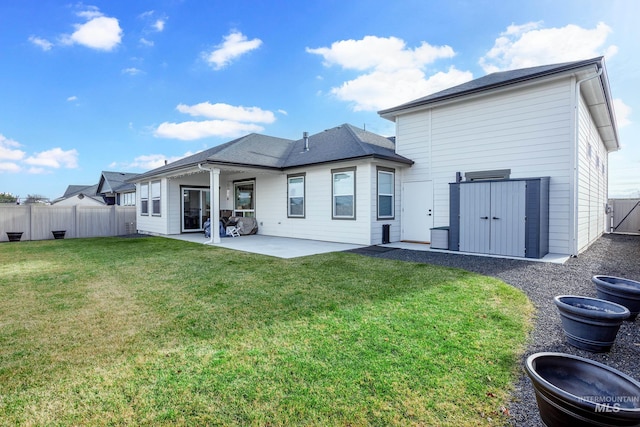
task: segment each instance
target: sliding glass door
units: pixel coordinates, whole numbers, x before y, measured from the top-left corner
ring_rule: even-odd
[[[208,189],[182,187],[182,232],[201,231],[204,229],[204,222],[211,216],[210,193]]]

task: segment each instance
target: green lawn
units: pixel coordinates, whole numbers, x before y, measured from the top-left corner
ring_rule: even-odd
[[[467,426],[504,424],[501,408],[505,404],[531,322],[533,308],[523,293],[495,279],[459,270],[337,253],[284,260],[162,238],[104,238],[57,240],[0,244],[0,423],[4,425],[283,425],[328,426],[390,425]]]

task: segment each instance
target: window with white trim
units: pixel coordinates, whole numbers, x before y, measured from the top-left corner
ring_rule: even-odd
[[[295,218],[305,218],[305,174],[299,174],[297,175],[289,175],[287,180],[288,184],[288,217]]]
[[[141,215],[148,215],[149,213],[149,187],[148,183],[142,183],[144,184],[140,184],[140,200],[141,212],[140,210]]]
[[[160,216],[161,212],[161,188],[160,181],[151,181],[151,188],[152,210],[152,215],[156,216]]]
[[[242,181],[234,182],[234,197],[235,201],[234,212],[234,216],[255,217],[255,180],[249,180],[247,181]]]
[[[394,189],[395,185],[394,178],[394,169],[378,168],[377,173],[377,215],[378,219],[390,219],[394,218]]]
[[[356,171],[354,167],[347,169],[340,169],[332,170],[332,219],[355,219],[355,195],[355,185]]]
[[[124,193],[120,194],[121,206],[135,206],[135,195],[134,191],[129,193]]]

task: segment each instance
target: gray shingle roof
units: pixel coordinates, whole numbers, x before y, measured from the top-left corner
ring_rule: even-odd
[[[309,136],[309,151],[304,151],[304,139],[295,141],[253,133],[226,143],[178,160],[134,177],[128,182],[135,182],[143,179],[197,166],[204,163],[233,166],[255,167],[279,170],[295,167],[363,157],[375,157],[412,165],[411,160],[396,154],[394,143],[389,139],[344,123],[343,125]]]
[[[373,157],[386,159],[412,165],[412,161],[395,153],[395,145],[390,139],[348,124],[344,124],[310,136],[308,142],[309,150],[305,152],[304,139],[295,141],[283,165],[286,168],[358,158]]]
[[[389,109],[381,110],[377,113],[383,116],[409,108],[416,107],[443,100],[462,96],[533,79],[579,68],[589,65],[596,65],[602,62],[603,57],[598,57],[591,59],[547,65],[493,73],[485,76],[426,96]]]
[[[139,174],[135,173],[130,173],[107,171],[103,171],[98,185],[98,189],[101,193],[135,191],[135,185],[125,181],[136,177]]]
[[[61,198],[68,198],[81,193],[88,196],[96,196],[97,184],[93,185],[69,185],[65,191],[65,192]]]
[[[212,163],[273,168],[281,168],[282,158],[290,148],[291,140],[253,133],[247,135],[178,160],[141,174],[128,181],[133,182],[146,178],[196,166],[203,163]]]

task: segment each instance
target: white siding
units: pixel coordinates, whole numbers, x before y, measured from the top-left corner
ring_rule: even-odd
[[[161,179],[161,216],[155,216],[151,214],[152,206],[151,192],[149,190],[149,215],[140,215],[141,206],[140,197],[140,183],[136,183],[136,192],[137,196],[136,205],[136,224],[139,231],[152,234],[167,234],[167,219],[166,211],[167,207],[166,188],[166,179]],[[149,183],[152,181],[144,181]]]
[[[277,176],[260,177],[256,187],[257,201],[256,211],[260,234],[286,237],[371,245],[371,215],[376,206],[372,202],[371,164],[365,161],[354,161],[290,170]],[[332,180],[331,169],[356,166],[356,220],[346,220],[332,219]],[[305,218],[287,218],[287,174],[305,172]]]
[[[391,240],[399,240],[399,179],[396,175],[396,190],[395,199],[396,219],[389,221],[378,221],[376,215],[376,164],[366,160],[352,161],[279,172],[268,172],[258,171],[243,173],[231,173],[222,171],[220,177],[220,209],[233,209],[233,182],[251,179],[255,180],[256,203],[255,208],[259,234],[367,245],[381,242],[382,223],[391,224]],[[181,186],[209,187],[209,174],[204,172],[173,178],[164,178],[161,182],[162,199],[161,216],[140,215],[140,204],[138,199],[137,208],[138,230],[154,234],[179,234],[181,230]],[[331,169],[356,167],[356,220],[332,219],[332,180]],[[305,218],[287,218],[287,174],[305,173]],[[380,163],[379,165],[392,168],[391,164]]]
[[[578,180],[577,184],[578,198],[578,253],[585,249],[605,232],[605,225],[606,217],[605,206],[607,202],[607,181],[608,159],[607,152],[582,97],[579,104],[579,123]]]
[[[373,163],[369,165],[370,171],[370,182],[371,186],[370,193],[370,202],[371,206],[370,213],[370,222],[371,226],[370,233],[370,242],[367,244],[380,244],[382,241],[382,226],[386,224],[390,225],[390,242],[399,241],[401,237],[401,226],[400,222],[401,214],[401,174],[403,169],[395,165],[382,163],[378,164]],[[394,219],[378,219],[377,214],[377,166],[394,169]]]
[[[550,176],[550,252],[571,254],[569,225],[571,209],[570,199],[572,142],[571,80],[567,78],[504,91],[397,117],[397,153],[413,159],[417,163],[403,174],[403,181],[430,180],[434,181],[434,227],[449,225],[449,183],[455,181],[456,172],[507,169],[511,169],[511,178]]]

